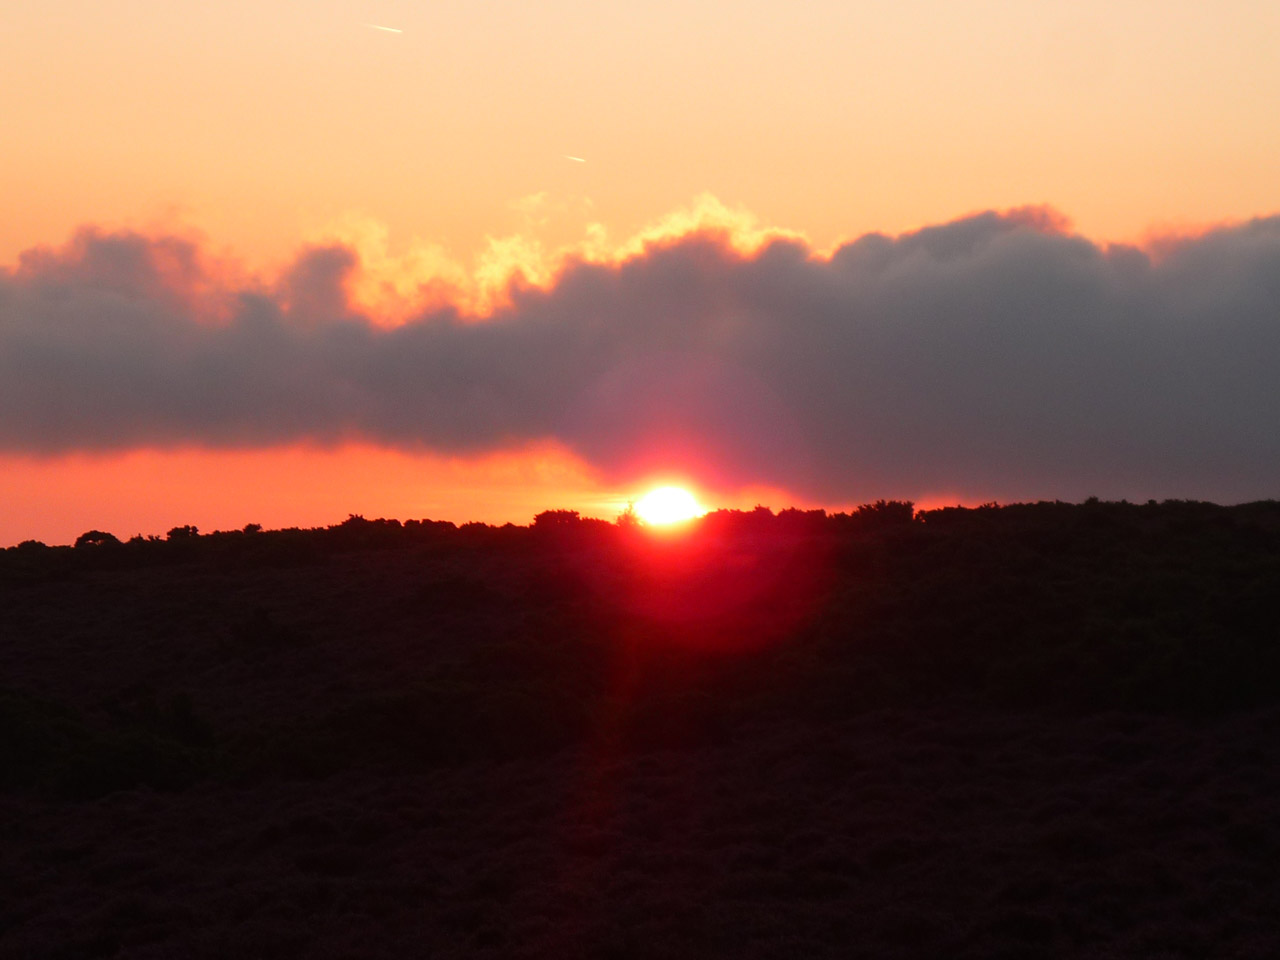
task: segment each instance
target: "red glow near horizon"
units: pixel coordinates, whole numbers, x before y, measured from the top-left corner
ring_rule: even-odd
[[[674,526],[679,536],[638,537],[624,556],[610,559],[622,563],[621,570],[591,569],[587,579],[597,583],[605,599],[627,617],[650,644],[723,654],[740,654],[782,642],[811,621],[821,607],[831,573],[829,550],[819,539],[784,530],[770,511],[708,514]]]

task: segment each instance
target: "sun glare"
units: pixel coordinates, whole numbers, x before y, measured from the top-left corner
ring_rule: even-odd
[[[692,493],[685,489],[673,486],[663,486],[650,491],[634,504],[635,513],[644,523],[652,525],[667,525],[689,520],[705,512],[700,506]]]

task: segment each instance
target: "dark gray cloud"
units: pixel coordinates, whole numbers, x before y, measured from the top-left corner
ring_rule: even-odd
[[[373,324],[345,302],[343,280],[359,264],[343,247],[308,249],[276,286],[227,289],[201,272],[199,250],[178,239],[84,232],[63,251],[32,253],[0,278],[0,450],[36,452],[184,444],[231,446],[361,439],[408,448],[474,453],[530,440],[555,438],[613,477],[659,468],[685,468],[709,484],[776,484],[804,496],[835,501],[942,493],[985,498],[1186,496],[1228,501],[1280,495],[1280,216],[1217,230],[1164,247],[1157,260],[1132,247],[1102,247],[1063,231],[1051,213],[1033,210],[975,216],[898,237],[866,235],[823,259],[796,241],[777,241],[746,257],[715,235],[689,235],[616,265],[572,263],[550,289],[517,289],[510,304],[482,322],[441,309],[390,329]]]

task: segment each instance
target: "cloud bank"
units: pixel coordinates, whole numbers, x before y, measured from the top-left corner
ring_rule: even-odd
[[[446,305],[388,327],[355,307],[347,294],[360,267],[356,253],[342,245],[309,249],[274,283],[221,280],[196,244],[176,238],[85,230],[63,249],[31,251],[0,277],[0,450],[35,454],[182,445],[237,447],[364,440],[399,448],[471,454],[549,439],[563,444],[607,477],[620,480],[667,468],[720,488],[769,484],[825,503],[944,494],[976,498],[1199,497],[1227,501],[1280,496],[1280,217],[1260,219],[1162,245],[1157,256],[1129,246],[1102,246],[1071,233],[1051,210],[1030,209],[977,215],[900,236],[866,235],[824,256],[788,236],[745,253],[726,232],[702,231],[652,243],[616,262],[569,261],[547,287],[512,287],[507,303],[481,319]]]

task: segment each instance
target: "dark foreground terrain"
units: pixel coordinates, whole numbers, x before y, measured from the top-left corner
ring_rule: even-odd
[[[1087,504],[943,510],[912,517],[908,504],[882,503],[834,517],[794,512],[715,513],[678,537],[547,512],[527,529],[353,519],[325,531],[173,532],[163,541],[87,535],[72,549],[29,543],[0,553],[0,957],[254,958],[491,957],[1280,957],[1280,644],[1280,504]]]

